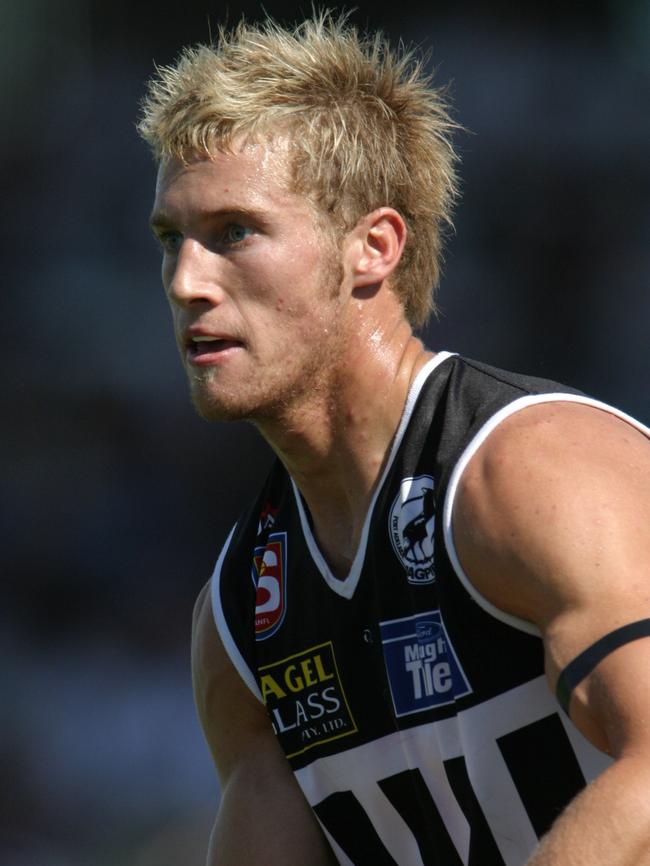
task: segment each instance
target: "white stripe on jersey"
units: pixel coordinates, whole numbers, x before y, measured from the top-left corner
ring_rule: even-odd
[[[545,677],[541,677],[447,719],[392,734],[373,742],[318,760],[296,772],[296,777],[309,803],[314,806],[335,792],[351,790],[372,822],[385,847],[400,866],[422,866],[422,858],[411,831],[381,791],[378,782],[408,769],[419,768],[464,865],[469,862],[470,828],[447,780],[442,761],[464,756],[472,786],[506,866],[523,866],[538,840],[498,745],[498,739],[558,712],[559,706],[549,690]],[[571,724],[562,720],[585,778],[589,782],[611,763],[610,759],[590,745]],[[349,866],[350,860],[334,842],[333,846],[341,864]]]

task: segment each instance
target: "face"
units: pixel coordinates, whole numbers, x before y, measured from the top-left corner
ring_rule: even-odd
[[[201,414],[210,419],[246,419],[257,421],[275,417],[326,388],[339,333],[341,256],[322,227],[310,201],[288,191],[288,160],[286,147],[279,144],[247,144],[235,153],[216,153],[213,158],[195,158],[186,165],[178,160],[165,161],[159,171],[151,226],[163,250],[162,279],[172,311],[176,339],[189,380],[194,403]]]

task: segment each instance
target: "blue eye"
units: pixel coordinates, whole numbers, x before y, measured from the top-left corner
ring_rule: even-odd
[[[232,244],[237,244],[243,241],[251,233],[251,229],[240,224],[232,223],[225,227],[223,234],[223,239],[225,243]]]

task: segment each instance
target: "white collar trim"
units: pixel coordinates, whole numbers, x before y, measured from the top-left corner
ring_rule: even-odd
[[[426,363],[418,373],[410,387],[400,422],[393,440],[386,465],[372,497],[366,516],[356,554],[347,577],[341,580],[334,576],[320,550],[313,535],[300,492],[292,477],[291,481],[298,510],[304,538],[315,565],[330,588],[343,598],[350,599],[354,594],[362,571],[367,547],[369,529],[378,495],[392,466],[396,454],[401,444],[405,430],[410,420],[415,404],[426,381],[435,368],[456,353],[441,351]]]

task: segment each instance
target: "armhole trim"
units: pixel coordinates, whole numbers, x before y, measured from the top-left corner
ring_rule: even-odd
[[[263,703],[262,696],[254,676],[239,650],[228,626],[221,601],[220,586],[221,570],[237,525],[236,523],[232,528],[218,558],[211,579],[211,598],[214,621],[223,645],[233,665],[250,690],[261,703]]]
[[[506,624],[531,635],[540,636],[541,632],[533,623],[505,612],[493,604],[478,591],[462,567],[454,543],[452,527],[453,508],[458,487],[463,473],[472,458],[481,446],[498,425],[512,415],[530,406],[550,402],[570,402],[582,404],[605,411],[623,420],[650,437],[650,429],[626,413],[607,404],[585,396],[558,392],[552,392],[547,394],[526,396],[516,399],[493,415],[478,431],[467,446],[455,466],[448,485],[443,510],[443,528],[445,545],[453,567],[460,581],[471,596],[484,611]]]

